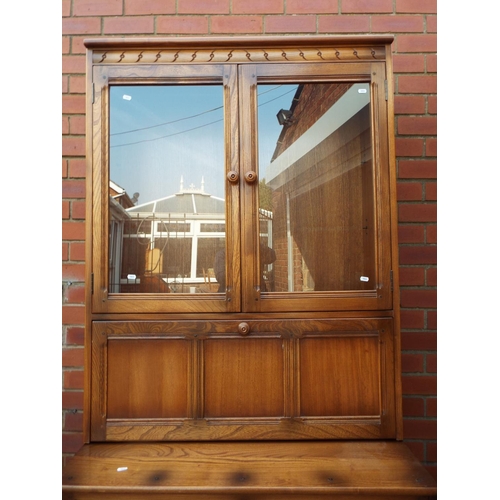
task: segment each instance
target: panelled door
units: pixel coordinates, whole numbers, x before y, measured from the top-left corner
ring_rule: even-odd
[[[378,438],[395,436],[397,424],[396,331],[393,316],[390,190],[389,131],[385,45],[352,48],[310,47],[280,49],[273,43],[263,49],[163,47],[89,48],[92,95],[89,102],[89,138],[91,209],[90,289],[90,437],[91,441],[160,440]]]

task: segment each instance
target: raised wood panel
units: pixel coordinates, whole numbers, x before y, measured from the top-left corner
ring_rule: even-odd
[[[380,416],[381,412],[380,394],[381,390],[379,335],[373,334],[369,336],[355,336],[331,338],[304,338],[300,342],[300,416],[370,416]]]
[[[113,339],[108,341],[108,357],[107,361],[108,373],[107,402],[108,418],[163,418],[188,417],[188,394],[190,359],[190,343],[184,340],[161,340],[128,339],[122,340]]]
[[[97,322],[93,326],[93,360],[92,439],[97,440],[125,441],[138,440],[158,441],[171,440],[247,440],[347,438],[395,437],[395,395],[393,332],[392,319],[331,319],[277,320],[269,319],[248,320],[248,330],[243,337],[238,333],[242,317],[232,319],[207,321],[180,320],[162,321]]]
[[[283,343],[281,339],[248,339],[212,340],[204,341],[204,414],[205,418],[224,417],[276,417],[284,415],[284,382],[285,378],[283,356]]]

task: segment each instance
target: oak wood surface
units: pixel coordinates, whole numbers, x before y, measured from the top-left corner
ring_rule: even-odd
[[[404,443],[391,441],[363,442],[359,441],[339,442],[325,442],[218,443],[208,442],[167,444],[163,443],[99,444],[85,445],[76,456],[70,459],[63,471],[63,499],[88,498],[170,498],[267,498],[315,498],[320,495],[335,498],[415,498],[436,495],[436,482],[411,453]]]

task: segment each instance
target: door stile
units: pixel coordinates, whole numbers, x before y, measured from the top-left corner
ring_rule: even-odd
[[[242,286],[242,307],[245,312],[256,312],[260,310],[260,287],[258,246],[259,240],[258,212],[259,208],[258,197],[258,185],[259,181],[257,169],[258,146],[257,139],[257,68],[252,65],[242,65],[239,70],[240,110],[240,181],[242,205],[242,211],[241,215],[242,223],[241,235],[242,241],[242,268],[241,272]]]
[[[228,312],[237,312],[241,310],[241,251],[240,230],[241,226],[240,215],[241,208],[240,203],[240,188],[239,184],[240,170],[239,145],[240,144],[238,86],[238,73],[236,65],[226,65],[224,69],[224,106],[225,110],[224,119],[225,144],[226,206],[226,301]]]

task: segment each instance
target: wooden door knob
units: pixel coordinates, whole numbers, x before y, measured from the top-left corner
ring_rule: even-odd
[[[243,336],[247,335],[250,331],[250,327],[247,322],[243,322],[238,325],[238,332]]]
[[[231,183],[235,183],[239,180],[239,176],[238,172],[234,171],[229,171],[227,174],[227,178]]]
[[[248,183],[253,183],[257,180],[257,176],[256,172],[252,171],[249,171],[245,173],[245,179],[247,182]]]

